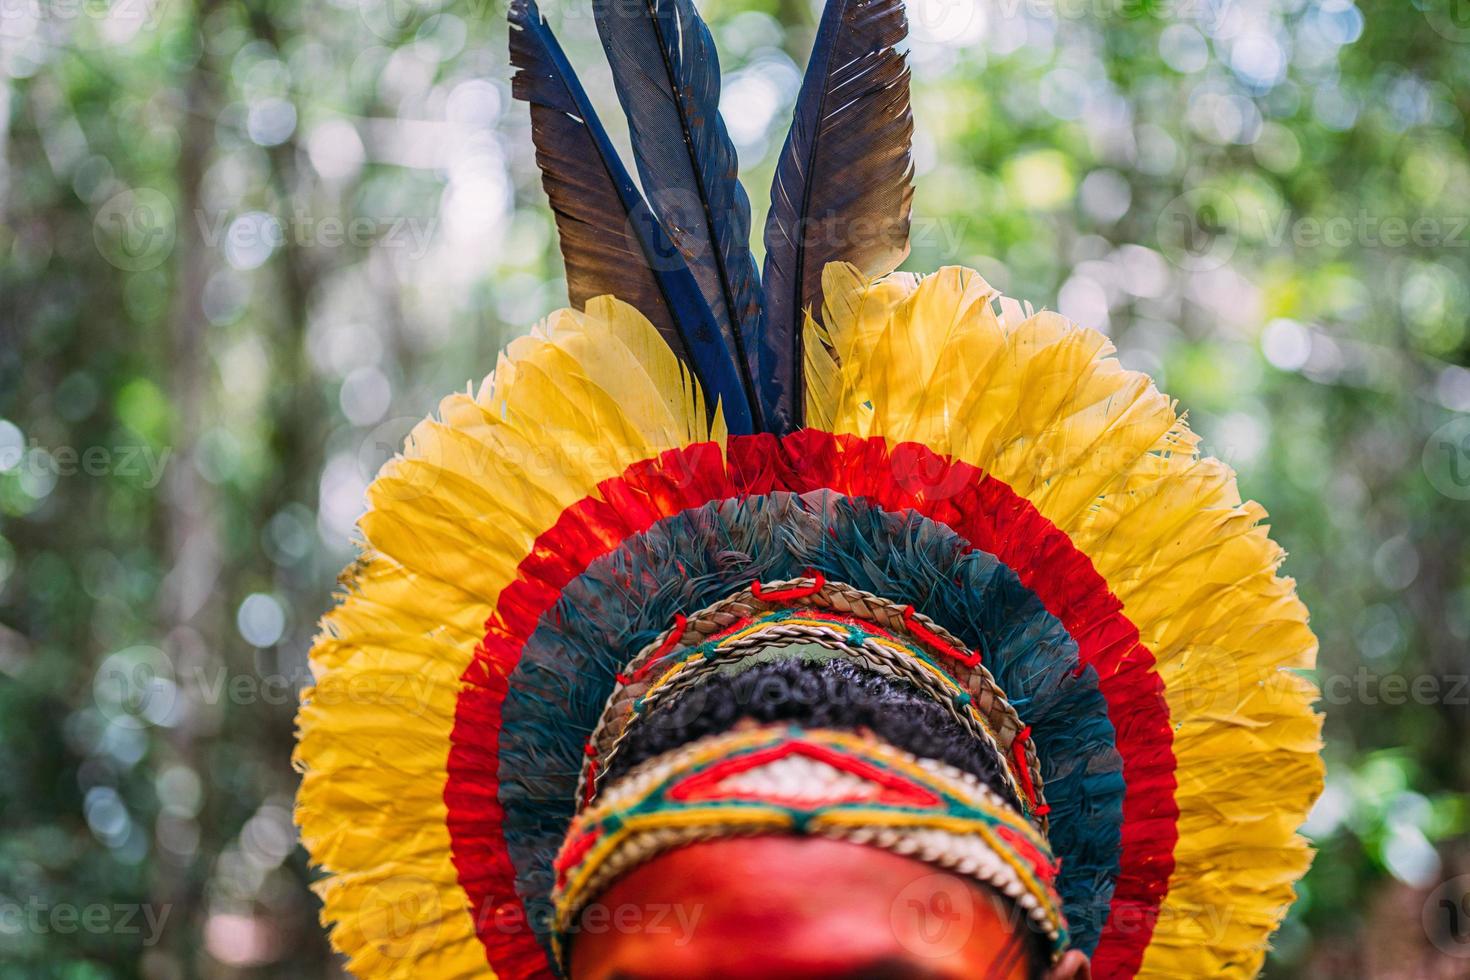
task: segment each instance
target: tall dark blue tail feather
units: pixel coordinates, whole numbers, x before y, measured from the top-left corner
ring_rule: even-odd
[[[765,318],[759,344],[755,348],[759,376],[776,389],[775,404],[764,407],[765,426],[782,432],[799,426],[803,407],[802,328],[807,307],[821,318],[821,270],[830,261],[847,261],[873,277],[893,271],[907,254],[912,184],[909,72],[903,54],[895,49],[908,33],[902,0],[828,0],[772,186],[772,203],[764,233],[767,251],[764,268]]]
[[[513,80],[513,95],[530,104],[537,161],[556,218],[572,304],[580,307],[595,296],[611,294],[639,309],[653,324],[699,380],[711,402],[720,401],[730,432],[754,432],[749,389],[731,336],[716,320],[693,273],[649,208],[617,154],[560,47],[533,0],[514,0],[509,11],[511,63],[517,70]]]
[[[751,370],[749,344],[761,334],[762,306],[759,275],[749,247],[750,203],[738,180],[736,154],[719,112],[720,69],[712,37],[690,0],[594,0],[596,20],[622,106],[628,118],[635,157],[645,192],[678,253],[688,264],[741,371],[751,401],[756,404],[756,425],[762,425],[762,406],[770,394]]]
[[[820,317],[822,268],[830,261],[849,261],[871,277],[893,270],[906,255],[912,193],[911,124],[908,65],[898,47],[908,33],[902,0],[828,0],[776,173],[765,237],[764,287],[750,251],[750,203],[738,180],[736,152],[719,113],[720,68],[712,37],[690,0],[594,0],[596,21],[630,131],[646,202],[624,167],[533,0],[513,0],[510,13],[515,96],[530,103],[537,157],[558,224],[573,303],[609,292],[639,308],[653,322],[712,397],[721,401],[731,432],[768,431],[783,433],[802,427],[804,411],[802,333],[807,308]]]

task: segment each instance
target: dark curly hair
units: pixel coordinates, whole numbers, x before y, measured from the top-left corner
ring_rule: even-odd
[[[977,776],[1013,806],[1021,809],[994,752],[961,725],[944,706],[905,682],[858,667],[843,659],[812,660],[790,657],[764,662],[739,672],[718,672],[677,699],[649,710],[628,732],[628,738],[610,764],[607,777],[614,780],[642,762],[694,740],[728,731],[743,719],[846,730],[868,729],[886,742],[919,757],[940,761]],[[1042,935],[1023,928],[1013,937],[1019,948],[1000,952],[1003,957],[1020,954],[1025,958],[1028,979],[1041,980],[1049,960]]]
[[[671,703],[658,705],[629,729],[628,739],[610,764],[607,777],[615,779],[639,763],[702,737],[723,733],[745,718],[763,723],[790,722],[805,726],[846,730],[867,729],[885,741],[917,757],[940,761],[977,776],[1017,809],[1021,807],[1003,774],[996,754],[957,721],[946,707],[906,682],[870,671],[838,658],[820,660],[785,658],[762,663],[737,673],[718,672]]]

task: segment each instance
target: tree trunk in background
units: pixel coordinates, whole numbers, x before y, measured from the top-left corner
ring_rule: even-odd
[[[173,291],[169,313],[164,385],[173,409],[173,454],[160,502],[167,572],[158,594],[157,619],[179,686],[181,722],[165,731],[169,748],[177,762],[209,778],[199,750],[196,705],[189,703],[194,688],[183,681],[192,669],[209,661],[208,637],[221,637],[228,620],[218,600],[221,543],[216,495],[195,464],[201,436],[208,418],[214,371],[206,347],[207,320],[202,301],[211,268],[212,252],[203,239],[199,217],[203,212],[202,186],[215,143],[214,129],[220,103],[216,72],[207,43],[200,59],[183,80]],[[211,815],[208,795],[199,819],[201,848],[191,860],[158,849],[151,897],[156,907],[169,908],[174,927],[163,932],[161,951],[183,975],[195,974],[201,923],[192,919],[205,913],[201,886],[208,876],[190,873],[195,861],[210,854]],[[220,0],[202,0],[195,15],[196,23],[203,25]]]

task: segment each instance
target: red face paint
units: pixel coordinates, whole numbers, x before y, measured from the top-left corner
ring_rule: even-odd
[[[712,841],[672,850],[622,876],[583,913],[571,947],[571,980],[694,980],[700,978],[747,980],[862,977],[949,980],[984,978],[1024,980],[1036,952],[1022,916],[995,895],[973,881],[877,848],[819,838],[770,836]]]

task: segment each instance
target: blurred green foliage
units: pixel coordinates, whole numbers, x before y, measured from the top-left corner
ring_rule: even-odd
[[[0,972],[7,976],[318,976],[334,972],[290,820],[292,716],[315,618],[327,606],[368,478],[440,396],[486,374],[498,348],[565,300],[551,220],[533,168],[526,111],[509,97],[502,7],[482,0],[248,0],[16,0],[0,4],[0,682]],[[1001,289],[1108,331],[1128,366],[1148,371],[1187,408],[1208,449],[1236,465],[1244,493],[1266,502],[1321,639],[1329,786],[1307,829],[1321,850],[1267,968],[1273,976],[1453,976],[1424,902],[1437,884],[1469,871],[1470,542],[1470,25],[1462,0],[916,0],[912,7],[918,176],[912,270],[973,264]],[[800,0],[714,0],[705,6],[725,59],[725,99],[758,222],[817,13]],[[544,5],[616,132],[620,127],[586,3]]]

